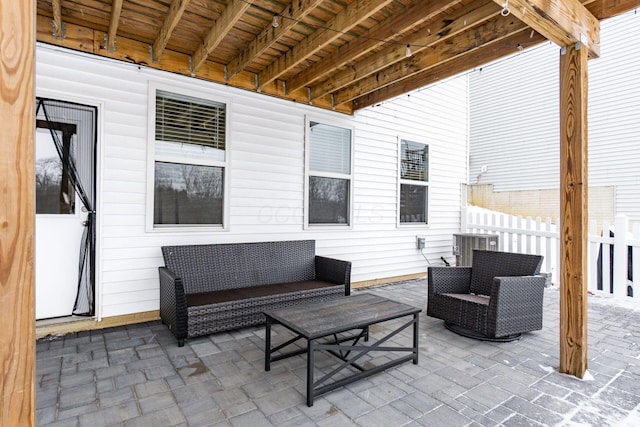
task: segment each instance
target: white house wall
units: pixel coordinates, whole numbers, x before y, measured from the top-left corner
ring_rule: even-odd
[[[460,184],[467,180],[467,77],[449,80],[425,90],[349,116],[185,77],[85,55],[45,45],[37,45],[36,87],[37,95],[99,106],[98,223],[97,316],[104,317],[158,310],[159,300],[157,267],[163,264],[160,249],[162,245],[306,239],[316,239],[317,254],[353,261],[352,282],[362,282],[427,272],[427,263],[416,246],[416,235],[426,236],[427,245],[424,254],[435,264],[440,256],[451,257],[452,234],[460,231]],[[230,107],[231,125],[228,147],[230,162],[226,175],[230,181],[229,231],[201,232],[146,232],[148,117],[148,88],[150,82],[159,82],[227,99]],[[304,143],[305,115],[321,121],[344,123],[354,128],[354,221],[351,230],[304,230]],[[429,227],[397,227],[398,141],[400,137],[430,144]]]
[[[505,191],[559,188],[559,76],[559,47],[548,43],[517,55],[488,65],[481,70],[476,70],[469,75],[470,105],[470,153],[469,184],[493,184],[495,191]],[[640,149],[640,15],[632,12],[601,22],[601,57],[588,62],[589,84],[589,186],[615,186],[615,212],[640,219]],[[483,165],[488,170],[481,174]]]

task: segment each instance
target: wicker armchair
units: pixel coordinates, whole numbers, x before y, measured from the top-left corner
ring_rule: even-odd
[[[479,339],[498,341],[509,341],[520,338],[521,333],[542,329],[543,302],[545,278],[539,275],[543,256],[504,252],[473,250],[472,267],[428,267],[428,290],[427,315],[444,320],[447,328],[459,334]]]

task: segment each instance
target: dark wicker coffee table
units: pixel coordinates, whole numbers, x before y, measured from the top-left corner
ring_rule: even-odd
[[[399,364],[412,360],[414,364],[418,364],[418,315],[421,309],[368,293],[363,293],[321,303],[300,305],[295,307],[264,312],[266,319],[265,352],[265,370],[269,372],[271,362],[306,353],[307,357],[307,405],[312,407],[314,397]],[[316,352],[324,350],[339,358],[343,363],[314,382],[314,363]],[[369,340],[369,326],[401,317],[410,317],[408,321],[402,323],[393,330],[370,344],[363,344]],[[356,362],[363,356],[372,352],[404,352],[411,353],[374,366],[369,361],[366,368]],[[271,331],[273,323],[279,323],[293,332],[295,337],[272,348],[271,343]],[[413,326],[413,342],[411,347],[389,346],[381,345],[405,329]],[[281,350],[301,339],[306,340],[306,348],[283,352]],[[343,370],[352,367],[354,372],[345,378]],[[340,372],[342,378],[328,382]]]

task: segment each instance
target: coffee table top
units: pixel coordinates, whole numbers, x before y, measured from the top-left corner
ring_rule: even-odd
[[[308,339],[313,339],[353,329],[362,328],[377,323],[413,314],[419,313],[421,309],[369,293],[362,293],[320,303],[306,304],[289,308],[267,311],[265,315],[277,321],[297,333]]]

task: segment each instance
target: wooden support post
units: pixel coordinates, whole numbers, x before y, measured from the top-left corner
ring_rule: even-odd
[[[35,36],[36,18],[35,1],[0,1],[0,115],[3,125],[0,134],[0,361],[2,368],[0,375],[0,426],[35,426],[35,335],[34,280],[35,177],[34,172],[35,92]]]
[[[587,91],[588,87],[587,70],[587,50],[578,44],[563,48],[560,61],[560,208],[562,229],[560,247],[560,372],[583,378],[587,368],[587,244],[588,240],[587,167]]]

